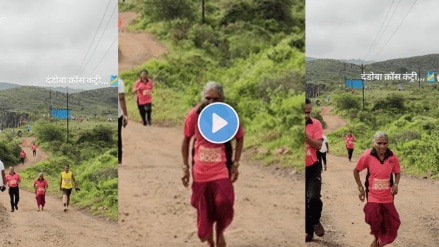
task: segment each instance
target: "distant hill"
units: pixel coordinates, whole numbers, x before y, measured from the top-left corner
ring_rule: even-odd
[[[308,83],[337,83],[344,84],[344,79],[361,79],[361,72],[362,74],[361,66],[354,63],[330,59],[317,59],[306,62],[306,76],[305,81]],[[375,73],[387,74],[391,72],[398,74],[410,73],[414,71],[418,73],[420,70],[420,76],[425,78],[428,71],[439,72],[439,54],[432,54],[428,55],[405,58],[395,59],[363,65],[363,69],[365,73],[373,72]]]
[[[0,82],[0,90],[10,89],[13,88],[20,87],[20,85],[9,83],[4,82]]]
[[[364,64],[368,64],[375,63],[375,61],[366,61],[358,59],[332,59],[322,58],[306,57],[306,62],[317,60],[335,60],[347,63],[350,63],[359,65]]]
[[[41,114],[40,116],[49,112],[49,107],[61,109],[67,109],[67,99],[66,94],[55,90],[51,90],[43,87],[29,86],[20,86],[12,88],[0,90],[0,111],[15,112],[20,112],[30,114]],[[94,112],[98,116],[117,115],[117,105],[118,101],[117,92],[117,87],[110,87],[84,91],[73,93],[69,93],[69,108],[74,116],[94,116]]]
[[[47,89],[60,92],[65,93],[67,92],[67,88],[63,87],[44,87]],[[76,89],[68,88],[68,92],[71,93],[76,93],[84,91],[83,89]]]

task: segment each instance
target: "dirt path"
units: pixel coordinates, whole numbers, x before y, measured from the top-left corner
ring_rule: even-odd
[[[119,63],[118,68],[119,72],[137,67],[144,63],[146,61],[153,58],[157,58],[161,55],[168,52],[168,50],[165,46],[158,42],[156,38],[152,35],[147,33],[142,32],[138,32],[134,33],[127,30],[128,25],[138,16],[135,12],[121,12],[118,17],[123,20],[122,25],[119,31],[119,36],[118,40],[119,46]]]
[[[196,211],[190,204],[191,190],[183,187],[180,179],[182,175],[180,147],[182,138],[182,130],[173,128],[145,127],[138,123],[131,121],[122,134],[124,146],[123,164],[119,169],[119,230],[122,246],[148,246],[187,247],[206,246],[198,240],[196,232]],[[240,170],[240,178],[235,184],[235,217],[232,224],[224,234],[230,246],[235,247],[277,247],[304,246],[304,180],[302,175],[275,175],[272,171],[253,164],[246,159],[242,159]],[[126,32],[118,37],[121,51],[125,54],[126,44],[135,43],[137,38],[130,39],[130,34]],[[138,66],[154,54],[148,54],[137,63],[127,60],[122,61],[120,69]],[[120,18],[128,18],[122,23],[129,23],[129,19],[136,15],[131,13],[119,13]],[[149,47],[155,47],[155,39],[148,40],[148,34],[142,42]],[[139,52],[152,52],[153,48]],[[143,49],[140,45],[136,50]]]
[[[183,187],[180,179],[182,175],[180,148],[182,136],[182,130],[156,127],[146,127],[131,121],[122,134],[124,143],[124,165],[119,168],[119,222],[121,241],[122,246],[153,246],[186,247],[205,246],[199,242],[196,233],[196,211],[190,204],[191,190]],[[225,235],[231,246],[240,247],[257,247],[276,246],[283,247],[304,245],[303,235],[304,223],[304,180],[291,176],[284,177],[273,175],[269,170],[253,165],[249,161],[244,159],[240,169],[240,178],[235,184],[236,199],[235,204],[235,218],[230,228],[226,231]]]
[[[349,162],[346,157],[339,157],[331,154],[327,154],[328,166],[328,170],[323,173],[322,198],[324,205],[322,216],[322,223],[325,227],[327,232],[324,238],[319,238],[308,246],[352,247],[363,246],[369,246],[373,237],[369,234],[369,227],[364,221],[364,217],[363,208],[365,204],[358,199],[357,192],[357,187],[352,172],[357,160],[354,158],[352,162]],[[437,181],[425,180],[403,175],[399,185],[399,193],[395,199],[395,205],[400,215],[402,224],[399,230],[399,235],[393,244],[386,246],[403,247],[426,247],[439,246],[439,239],[435,238],[439,233],[439,226],[437,223],[439,219],[439,199],[437,199],[437,194],[439,190],[439,184]],[[330,108],[325,110],[323,117],[328,126],[328,130],[334,130],[342,126],[341,124],[340,117],[331,115]],[[362,182],[364,183],[365,173],[361,173]]]
[[[112,221],[97,218],[87,214],[75,208],[71,208],[67,213],[63,212],[63,208],[60,199],[46,195],[46,206],[44,212],[37,212],[36,208],[35,193],[26,191],[22,188],[20,191],[20,200],[18,204],[19,210],[10,213],[9,195],[6,191],[0,194],[0,223],[2,226],[2,233],[0,236],[0,246],[89,246],[97,246],[101,247],[112,246],[116,246],[119,242],[116,223]],[[34,138],[24,138],[23,144],[28,144],[22,147],[27,154],[25,165],[17,165],[16,170],[18,173],[25,168],[33,165],[40,161],[48,158],[48,155],[42,149],[38,148],[36,157],[32,157],[31,144]],[[57,185],[49,184],[49,186],[59,186]]]

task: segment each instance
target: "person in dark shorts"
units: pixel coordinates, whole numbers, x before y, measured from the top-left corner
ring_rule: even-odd
[[[62,191],[63,195],[63,200],[64,212],[66,212],[68,208],[70,200],[70,196],[73,188],[72,181],[73,181],[75,189],[79,190],[77,183],[73,174],[69,169],[69,165],[65,165],[64,170],[61,174],[60,185],[60,191]]]

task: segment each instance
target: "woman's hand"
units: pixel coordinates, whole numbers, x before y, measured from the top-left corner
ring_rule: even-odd
[[[396,195],[398,192],[398,184],[395,183],[392,187],[391,191],[393,195]]]
[[[231,180],[233,184],[236,180],[237,181],[239,175],[238,166],[233,165],[231,169]]]
[[[189,185],[190,178],[189,167],[186,167],[188,168],[183,170],[184,173],[182,178],[181,179],[184,186],[185,187],[187,188]]]
[[[360,201],[364,202],[365,198],[365,191],[363,187],[359,187],[359,197]]]

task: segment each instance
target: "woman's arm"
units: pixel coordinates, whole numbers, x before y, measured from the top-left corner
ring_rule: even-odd
[[[355,168],[354,167],[353,174],[358,187],[359,193],[359,199],[362,201],[366,200],[365,199],[365,191],[360,178],[359,171]]]

